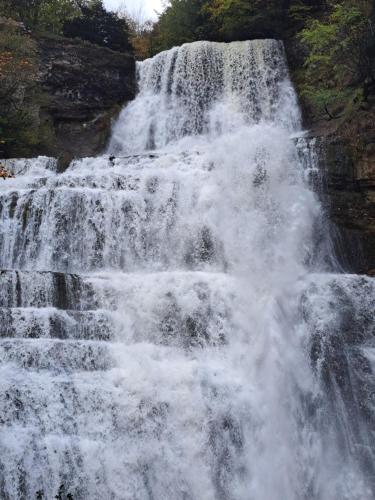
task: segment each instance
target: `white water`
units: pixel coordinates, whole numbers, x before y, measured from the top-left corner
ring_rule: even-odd
[[[17,176],[0,185],[1,216],[0,349],[0,497],[6,499],[34,499],[38,490],[52,500],[61,485],[76,499],[159,500],[371,500],[374,494],[373,371],[375,365],[374,322],[375,287],[371,278],[326,273],[328,256],[316,250],[315,227],[322,219],[320,203],[307,182],[316,168],[315,160],[294,137],[300,133],[299,109],[288,75],[282,45],[274,40],[225,44],[199,42],[168,51],[139,65],[139,95],[122,113],[114,129],[108,156],[75,161],[64,174],[56,174],[55,162],[42,158],[8,163]]]

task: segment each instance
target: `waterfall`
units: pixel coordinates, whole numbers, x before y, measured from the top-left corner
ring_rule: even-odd
[[[164,52],[138,65],[139,92],[137,98],[124,108],[115,126],[106,156],[74,160],[64,173],[58,173],[54,159],[9,160],[6,165],[16,176],[0,183],[0,403],[0,499],[9,500],[49,499],[71,495],[74,500],[371,500],[375,494],[375,376],[375,282],[371,278],[338,272],[316,187],[317,167],[313,146],[303,139],[298,104],[289,77],[282,43],[270,40],[225,44],[198,42]]]
[[[109,151],[120,153],[133,153],[162,147],[185,136],[210,135],[221,135],[237,129],[242,125],[256,124],[261,121],[276,122],[287,130],[299,129],[299,112],[294,92],[289,80],[283,46],[280,42],[272,40],[247,42],[235,42],[230,44],[202,42],[187,44],[162,53],[138,65],[139,95],[137,99],[124,109],[114,129]]]

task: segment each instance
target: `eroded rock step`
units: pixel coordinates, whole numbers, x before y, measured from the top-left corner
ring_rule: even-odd
[[[76,341],[45,339],[0,339],[0,366],[13,365],[19,368],[25,368],[33,370],[49,370],[57,372],[64,371],[64,372],[83,371],[106,370],[114,366],[114,361],[109,351],[109,345],[107,342],[93,341]]]
[[[154,413],[155,419],[160,411],[167,405],[155,395],[146,400],[135,391],[129,391],[131,384],[130,380],[126,381],[114,373],[97,372],[92,373],[82,372],[72,377],[65,374],[43,373],[27,370],[15,372],[10,369],[3,372],[0,397],[0,422],[9,426],[16,421],[18,425],[26,422],[36,432],[44,432],[39,428],[40,422],[47,433],[57,429],[63,434],[72,434],[81,429],[81,437],[103,439],[101,423],[107,422],[106,431],[110,436],[114,430],[114,434],[120,434],[133,429],[134,433],[140,431],[144,422],[142,416]],[[132,422],[138,408],[141,414]]]
[[[236,282],[227,275],[220,273],[196,272],[142,273],[106,273],[80,276],[46,272],[4,271],[0,275],[1,322],[0,337],[106,340],[116,339],[126,344],[137,342],[149,342],[186,348],[220,345],[227,342],[234,328],[234,320],[231,312],[236,290]]]
[[[48,339],[71,340],[93,340],[104,341],[113,340],[115,336],[116,327],[114,318],[109,311],[78,311],[60,310],[52,308],[0,308],[0,338],[19,339]]]
[[[226,265],[221,243],[210,214],[210,209],[219,195],[213,190],[207,190],[209,179],[213,174],[210,162],[198,153],[180,153],[111,159],[107,157],[76,160],[64,174],[56,174],[53,159],[40,158],[32,162],[20,160],[10,164],[17,177],[0,186],[0,222],[4,227],[0,241],[0,267],[13,269],[48,269],[66,272],[78,273],[107,268],[129,271],[144,269],[200,269],[209,266],[223,271]]]
[[[49,307],[68,310],[91,310],[99,307],[97,302],[94,296],[94,292],[91,285],[81,277],[77,275],[56,272],[30,271],[6,270],[0,270],[0,306],[9,308],[22,307],[20,308],[41,307]]]

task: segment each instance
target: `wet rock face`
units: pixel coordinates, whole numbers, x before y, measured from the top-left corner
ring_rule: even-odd
[[[339,230],[340,253],[344,250],[350,266],[355,272],[371,274],[375,268],[375,148],[373,143],[363,144],[360,148],[356,148],[339,136],[335,136],[326,138],[325,170],[326,182],[326,188],[329,199],[329,209],[332,220]],[[370,138],[364,137],[365,141]]]
[[[317,176],[316,182],[311,178],[313,189],[319,193],[330,223],[332,240],[335,248],[335,256],[345,271],[375,276],[375,128],[370,130],[368,125],[371,120],[371,112],[361,113],[356,117],[338,127],[331,123],[320,121],[310,125],[309,133],[306,139],[306,144],[310,145],[310,154],[317,169],[313,174]],[[308,121],[305,126],[309,128]],[[375,107],[373,112],[375,117]]]
[[[136,89],[135,68],[135,60],[132,54],[116,52],[83,41],[58,37],[37,37],[39,57],[39,82],[46,96],[39,112],[41,122],[49,122],[53,129],[55,137],[54,142],[45,153],[66,157],[94,155],[102,151],[106,144],[110,133],[111,120],[125,103],[134,98]]]

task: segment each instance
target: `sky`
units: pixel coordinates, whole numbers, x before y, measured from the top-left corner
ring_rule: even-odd
[[[141,11],[143,16],[146,19],[156,19],[155,10],[161,11],[163,0],[104,0],[104,3],[107,9],[116,10],[120,7],[125,5],[128,11],[137,15]]]

